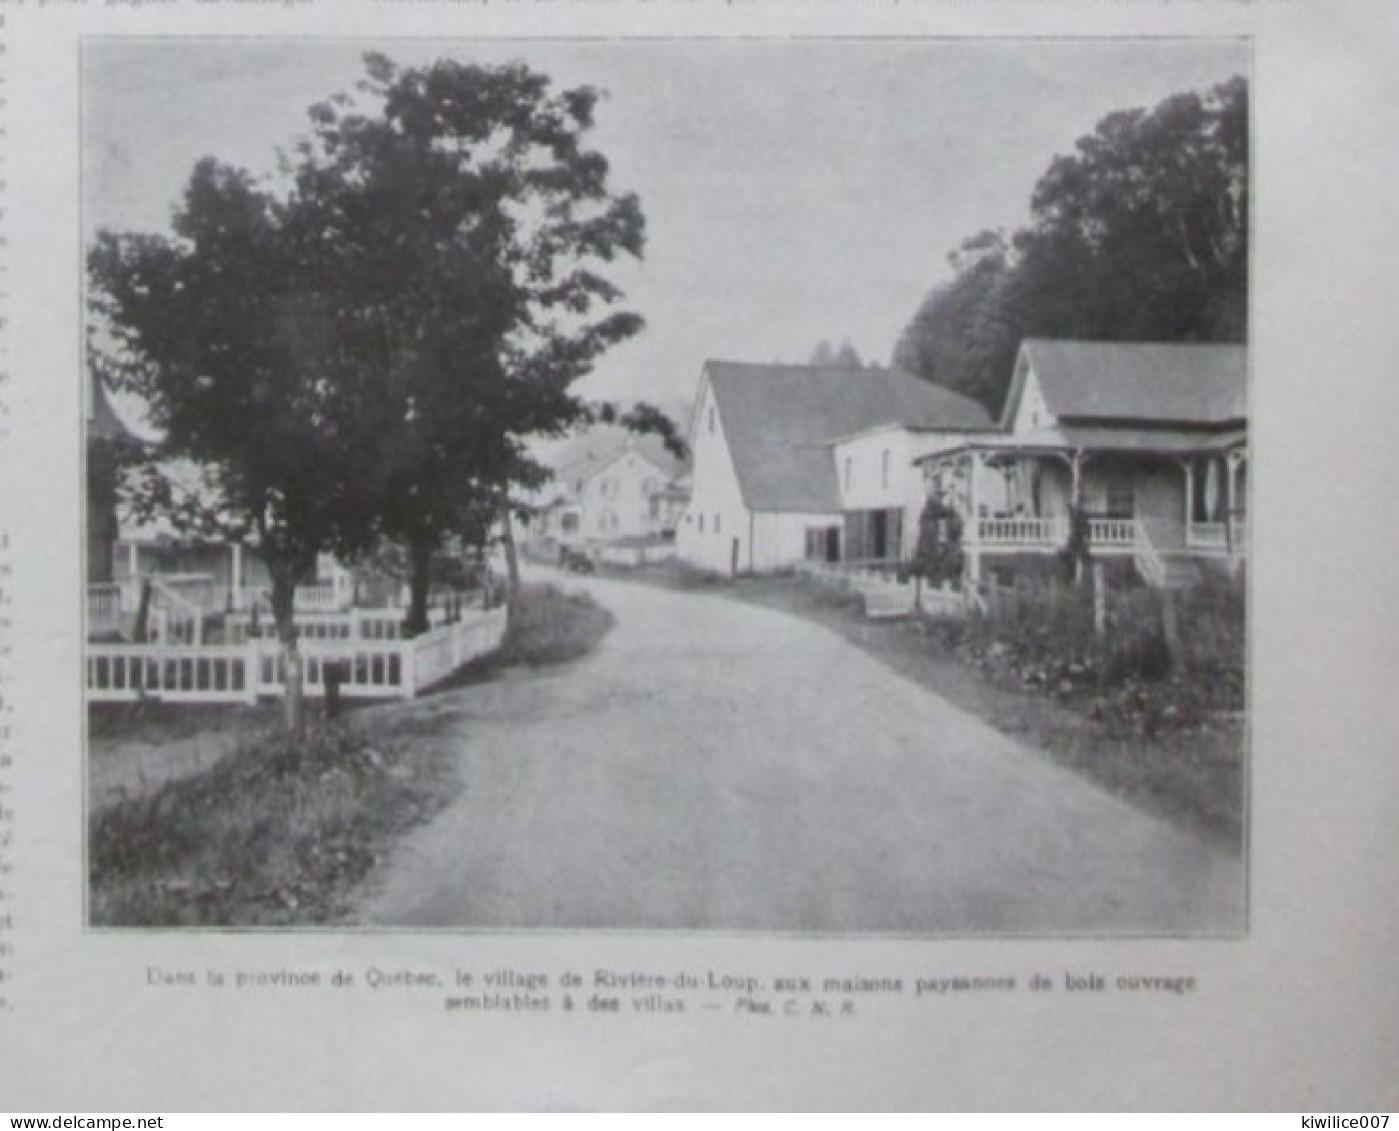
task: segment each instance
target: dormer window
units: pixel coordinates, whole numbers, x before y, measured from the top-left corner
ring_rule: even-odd
[[[708,423],[708,430],[711,434],[715,431],[716,423],[716,416],[714,407],[710,406],[707,413]]]
[[[852,475],[852,458],[848,456],[844,459],[843,478],[843,486],[844,490],[849,491],[851,487]]]
[[[883,451],[881,461],[881,484],[883,488],[888,488],[890,476],[890,453],[887,449]]]

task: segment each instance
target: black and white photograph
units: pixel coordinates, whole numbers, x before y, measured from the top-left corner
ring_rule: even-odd
[[[89,928],[662,933],[858,938],[1238,939],[1249,933],[1250,406],[1262,395],[1250,358],[1250,43],[1226,38],[204,39],[92,38],[81,49],[82,140],[86,920]]]

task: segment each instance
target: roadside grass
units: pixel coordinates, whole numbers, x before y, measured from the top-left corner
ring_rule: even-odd
[[[519,618],[515,633],[499,651],[469,663],[434,689],[433,695],[479,683],[512,666],[540,667],[566,663],[582,658],[594,649],[614,626],[616,618],[586,593],[566,591],[548,582],[521,585]]]
[[[599,605],[586,593],[564,591],[551,583],[522,585],[518,627],[513,639],[501,658],[503,664],[522,664],[540,666],[564,663],[579,659],[598,645],[616,623],[613,614]]]
[[[91,703],[88,708],[88,734],[90,740],[105,742],[140,742],[156,744],[191,738],[216,730],[255,730],[272,722],[280,710],[276,704],[268,703],[253,707],[237,704],[188,704],[173,706],[152,701],[130,703]]]
[[[376,742],[339,722],[314,727],[299,745],[270,729],[241,746],[202,775],[164,785],[148,795],[122,801],[92,815],[90,838],[90,920],[94,926],[271,926],[328,922],[345,912],[344,897],[372,866],[384,841],[428,818],[456,794],[455,765],[438,747]]]
[[[177,741],[203,729],[234,728],[246,734],[233,750],[206,770],[89,812],[89,921],[96,927],[199,927],[312,925],[342,921],[351,911],[351,895],[397,837],[443,810],[463,788],[456,749],[431,727],[425,730],[390,706],[325,721],[315,710],[302,743],[291,743],[276,726],[278,704],[253,708],[208,709],[154,705],[92,711],[91,733],[101,740]],[[530,586],[522,593],[520,625],[508,652],[478,663],[467,679],[460,672],[452,686],[478,681],[511,664],[544,665],[576,660],[598,644],[614,619],[585,595],[567,594],[552,586]]]
[[[1075,657],[1054,661],[1039,656],[1033,666],[1010,662],[1018,654],[1013,645],[956,623],[914,619],[871,620],[865,616],[863,598],[849,590],[794,574],[726,580],[657,567],[617,575],[680,590],[717,592],[751,604],[792,614],[822,624],[903,676],[935,692],[954,705],[1135,805],[1236,854],[1242,851],[1245,778],[1245,741],[1242,711],[1221,710],[1216,695],[1243,697],[1239,675],[1200,668],[1182,680],[1140,678],[1130,667],[1139,654],[1148,665],[1154,654],[1138,632],[1111,669],[1112,686],[1099,687],[1090,668]],[[1225,619],[1207,599],[1200,608],[1182,610],[1182,636],[1188,639],[1198,626],[1201,635],[1219,635]]]

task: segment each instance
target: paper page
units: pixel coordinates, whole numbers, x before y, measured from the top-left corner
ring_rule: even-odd
[[[854,3],[558,2],[30,3],[0,4],[0,356],[4,468],[0,784],[0,1102],[11,1111],[314,1109],[1264,1109],[1368,1112],[1394,1106],[1399,775],[1386,499],[1396,410],[1386,306],[1394,287],[1394,16],[1380,3]],[[651,404],[674,420],[685,453],[613,425],[530,439],[551,480],[484,490],[527,418],[500,390],[530,386],[527,349],[616,310],[635,314],[568,388],[591,406]],[[435,543],[428,606],[412,608],[412,523],[445,507],[462,538]],[[1079,192],[1089,136],[1140,145],[1151,113],[1160,148]],[[1215,686],[1187,675],[1246,602],[1246,650]],[[556,142],[511,165],[506,129],[471,131],[507,103]],[[295,624],[306,732],[287,740],[281,623]],[[1002,290],[971,331],[945,299],[978,265]],[[995,364],[953,355],[968,341],[1005,341],[997,310],[1025,327]],[[557,242],[547,278],[504,250],[541,231]],[[1083,244],[1051,245],[1057,208],[1088,207]],[[914,580],[909,563],[956,543],[955,572]],[[489,299],[528,290],[541,316],[528,328]],[[1246,147],[1225,137],[1230,96],[1246,109]],[[1111,250],[1129,223],[1142,231],[1140,257]],[[569,162],[574,128],[605,161]],[[497,209],[487,166],[520,191]],[[379,132],[386,89],[402,113]],[[1191,164],[1205,138],[1227,156]],[[1185,186],[1204,167],[1240,174]]]

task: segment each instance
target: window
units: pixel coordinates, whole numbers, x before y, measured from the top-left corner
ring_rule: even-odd
[[[847,456],[844,461],[843,478],[843,486],[846,491],[850,490],[852,477],[852,461],[851,457]]]
[[[708,430],[711,434],[715,431],[716,421],[715,410],[713,406],[710,406],[708,410]]]
[[[713,524],[713,532],[717,535],[721,533],[721,517],[719,512],[715,512]]]
[[[890,453],[887,449],[883,451],[881,459],[881,486],[888,489],[890,474]]]
[[[705,522],[704,515],[700,514],[698,517],[698,532],[701,534],[705,533]]]

